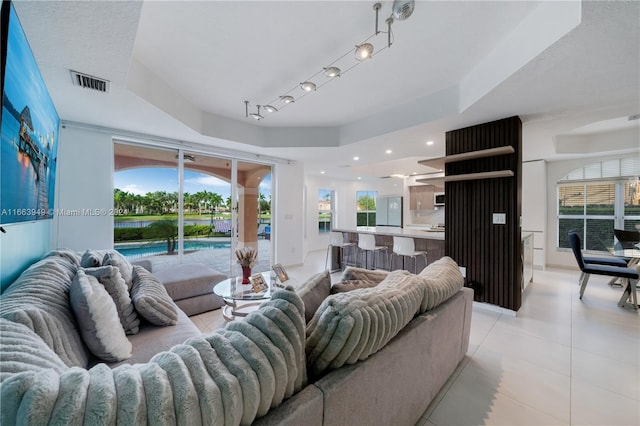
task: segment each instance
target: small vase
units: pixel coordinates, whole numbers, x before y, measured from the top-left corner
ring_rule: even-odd
[[[250,283],[249,278],[251,274],[251,268],[247,266],[243,266],[242,269],[242,284],[248,284]]]

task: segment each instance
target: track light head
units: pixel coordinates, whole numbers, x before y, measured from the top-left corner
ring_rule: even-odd
[[[317,86],[316,85],[315,83],[309,81],[305,81],[305,82],[300,83],[300,87],[306,92],[310,92],[315,91]]]
[[[355,53],[355,58],[359,61],[363,61],[369,59],[373,54],[374,46],[370,43],[364,43],[356,46]]]

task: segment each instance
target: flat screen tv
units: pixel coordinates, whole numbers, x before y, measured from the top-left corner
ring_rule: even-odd
[[[1,68],[2,106],[0,120],[0,224],[6,224],[49,219],[53,217],[59,121],[59,117],[40,72],[13,5],[10,1],[3,0],[1,12]]]

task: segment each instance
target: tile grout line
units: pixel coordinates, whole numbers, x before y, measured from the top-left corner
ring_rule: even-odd
[[[569,292],[570,296],[570,345],[569,349],[570,353],[569,366],[570,366],[569,373],[569,425],[573,424],[572,423],[573,402],[572,398],[573,378],[573,344],[574,346],[573,337],[573,322],[574,314],[573,309],[574,303],[574,292]]]

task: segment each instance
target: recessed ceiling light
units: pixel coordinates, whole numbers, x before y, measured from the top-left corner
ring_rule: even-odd
[[[384,152],[387,154],[391,154],[392,152],[392,150],[390,149],[388,149]]]
[[[358,180],[361,180],[361,177],[357,177]]]
[[[431,140],[430,140],[426,142],[427,143],[425,144],[430,146],[434,144],[435,143]]]
[[[325,171],[324,170],[319,173],[324,174],[325,174]]]
[[[353,159],[353,160],[358,161],[359,159],[359,157],[358,156],[354,156]]]

